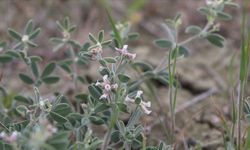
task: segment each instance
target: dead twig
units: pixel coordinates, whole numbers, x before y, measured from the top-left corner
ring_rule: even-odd
[[[189,107],[190,107],[199,102],[201,102],[201,101],[206,99],[206,98],[219,92],[216,88],[212,88],[210,89],[204,93],[201,94],[197,96],[190,100],[177,108],[175,112],[177,114],[181,112]]]

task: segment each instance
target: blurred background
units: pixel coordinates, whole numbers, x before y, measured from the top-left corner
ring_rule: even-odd
[[[222,143],[222,132],[223,132],[221,115],[230,121],[230,107],[231,101],[229,97],[230,93],[235,88],[229,76],[230,68],[235,72],[238,72],[240,42],[241,18],[241,9],[225,9],[233,15],[233,20],[220,23],[221,29],[219,32],[226,38],[225,48],[219,48],[215,47],[204,40],[198,40],[187,46],[191,51],[189,57],[178,62],[177,70],[177,74],[181,83],[182,87],[177,98],[177,117],[177,126],[181,130],[180,139],[184,136],[190,144],[200,142],[207,145],[209,148],[220,147]],[[96,35],[100,29],[104,29],[107,38],[111,29],[106,13],[100,1],[96,0],[0,0],[0,39],[8,41],[7,28],[10,27],[19,31],[24,28],[25,24],[29,19],[33,19],[36,25],[42,28],[42,32],[35,41],[39,44],[39,48],[34,49],[30,52],[41,56],[45,59],[44,64],[48,61],[53,59],[60,60],[64,55],[62,51],[55,53],[52,52],[53,44],[49,42],[49,38],[62,35],[56,28],[55,20],[62,20],[64,16],[68,16],[73,23],[77,25],[77,32],[75,32],[73,38],[81,42],[82,44],[88,40],[88,33],[90,32]],[[164,20],[168,18],[173,18],[179,11],[182,15],[182,23],[179,35],[180,40],[184,39],[190,35],[184,33],[186,27],[191,24],[195,25],[204,26],[206,22],[206,18],[197,12],[197,7],[205,5],[205,0],[109,0],[108,3],[112,10],[112,14],[115,20],[119,22],[128,21],[131,25],[131,30],[140,33],[140,38],[128,44],[131,49],[136,52],[139,60],[145,61],[155,66],[165,53],[165,49],[160,49],[153,45],[153,40],[166,37],[167,33],[164,30],[161,25]],[[0,72],[4,74],[2,82],[13,91],[17,92],[32,91],[30,87],[23,87],[21,82],[14,79],[18,77],[12,73],[14,69],[22,70],[24,66],[20,64],[12,64],[4,69],[0,68]],[[159,125],[152,124],[154,117],[161,117],[159,107],[155,104],[153,104],[154,113],[149,117],[145,117],[144,124],[149,127],[153,143],[163,136]],[[167,88],[159,84],[158,94],[162,104],[163,111],[168,112]],[[98,67],[94,65],[84,68],[83,73],[95,80],[99,77],[96,71]],[[187,107],[184,105],[188,102],[196,99],[201,101]],[[51,88],[45,87],[43,93],[49,94]],[[237,73],[233,76],[237,80]],[[209,92],[209,95],[204,95]],[[231,63],[233,58],[233,64]]]

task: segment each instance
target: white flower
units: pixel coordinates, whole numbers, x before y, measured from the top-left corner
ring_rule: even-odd
[[[112,90],[116,90],[118,87],[119,86],[115,83],[116,84],[112,84],[110,80],[108,79],[108,75],[104,75],[103,78],[103,82],[99,82],[98,80],[95,84],[97,86],[101,87],[103,90],[103,94],[101,95],[99,99],[107,99],[110,94]]]
[[[106,84],[105,83],[104,88],[106,91],[110,91],[111,89],[111,88],[110,84]]]
[[[40,100],[39,105],[40,103],[40,107],[44,107],[45,104],[43,100]]]
[[[16,131],[12,132],[10,135],[7,135],[4,131],[0,133],[0,138],[4,140],[6,142],[7,142],[11,143],[16,141],[17,139],[18,134],[20,134]]]
[[[23,35],[22,40],[22,42],[27,42],[29,40],[29,36],[27,35]]]
[[[125,57],[131,60],[135,59],[136,55],[137,54],[131,53],[129,53],[127,49],[128,47],[128,45],[124,45],[122,49],[118,48],[115,48],[117,52],[118,52]]]
[[[140,105],[143,110],[146,114],[149,114],[153,111],[147,109],[150,107],[151,107],[151,102],[148,101],[148,102],[141,101]]]
[[[129,102],[134,103],[135,101],[136,100],[131,98],[127,96],[126,95],[125,102]]]
[[[0,138],[4,138],[6,135],[6,134],[3,130],[0,134]]]
[[[130,96],[126,96],[125,101],[125,102],[130,103],[135,103],[135,99],[140,98],[141,100],[139,105],[144,112],[144,113],[149,114],[152,112],[152,111],[147,108],[150,108],[151,106],[151,102],[148,101],[148,102],[143,101],[141,96],[143,93],[143,91],[137,91],[136,96],[133,98],[128,97]]]
[[[108,97],[108,93],[105,93],[101,95],[99,99],[107,99]]]
[[[40,107],[40,109],[47,111],[50,111],[52,106],[52,105],[49,99],[40,99],[39,103]]]
[[[135,97],[136,98],[140,98],[143,93],[144,92],[140,90],[138,91],[137,92],[137,93]]]

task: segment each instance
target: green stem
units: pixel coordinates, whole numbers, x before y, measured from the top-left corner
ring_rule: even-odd
[[[104,141],[102,145],[101,150],[106,150],[108,146],[112,130],[114,128],[116,121],[117,120],[119,115],[119,111],[116,105],[114,104],[112,108],[112,110],[113,114],[111,118],[109,127],[107,132],[104,138]]]
[[[72,73],[73,77],[74,88],[77,89],[77,74],[78,76],[76,60],[74,59],[76,59],[76,55],[72,47],[71,46],[69,47],[71,56],[73,63],[73,75]]]
[[[241,150],[241,135],[242,137],[241,132],[241,119],[243,106],[244,86],[245,88],[244,83],[245,82],[241,82],[239,86],[238,97],[238,102],[237,107],[238,105],[237,118],[237,150]]]

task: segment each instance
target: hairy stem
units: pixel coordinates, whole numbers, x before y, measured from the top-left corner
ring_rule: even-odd
[[[115,106],[117,105],[113,105],[112,110],[113,114],[111,118],[110,123],[108,130],[105,135],[104,140],[102,145],[101,150],[106,150],[108,146],[112,130],[114,127],[119,114],[119,111],[117,107]]]

